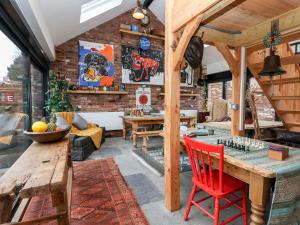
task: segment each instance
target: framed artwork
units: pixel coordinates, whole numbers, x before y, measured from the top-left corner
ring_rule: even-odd
[[[160,85],[164,85],[164,55],[162,51],[154,50],[150,50],[144,51],[138,48],[133,47],[129,46],[123,46],[121,51],[122,55],[122,83],[135,84]]]
[[[181,70],[180,71],[180,79],[181,77],[180,82],[181,80],[180,86],[183,87],[194,87],[193,80],[194,82],[194,69],[187,63],[189,62],[185,62],[185,64]]]
[[[149,87],[145,88],[141,87],[136,90],[136,108],[138,109],[142,109],[147,111],[151,110],[151,89]]]
[[[112,86],[114,80],[115,68],[113,63],[114,61],[114,50],[113,45],[96,43],[83,41],[79,41],[79,82],[80,86],[108,86],[106,87]]]

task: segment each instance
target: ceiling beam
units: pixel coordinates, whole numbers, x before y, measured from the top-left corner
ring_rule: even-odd
[[[173,10],[172,17],[174,21],[173,20],[172,31],[175,32],[179,30],[179,29],[183,27],[190,21],[200,14],[201,14],[218,2],[223,1],[221,0],[177,0],[175,3]]]
[[[202,26],[199,30],[198,30],[196,35],[201,36],[202,36],[202,32],[204,34],[202,40],[203,38],[204,43],[208,44],[213,45],[214,42],[221,42],[228,45],[229,47],[235,46],[235,41],[236,35],[234,35],[218,31],[213,29],[207,28]]]
[[[234,8],[240,4],[246,1],[247,0],[222,0],[214,5],[203,13],[203,17],[202,22],[204,24],[208,23],[222,15],[227,12]]]
[[[226,12],[230,10],[246,0],[177,0],[173,12],[174,23],[172,29],[173,33],[177,31],[183,27],[190,21],[200,14],[203,14],[203,19],[202,23],[205,24],[222,15]]]
[[[201,13],[200,15],[196,17],[192,20],[188,22],[188,23],[185,27],[182,35],[180,39],[176,49],[174,53],[174,68],[175,70],[179,70],[183,59],[184,54],[189,43],[192,37],[195,33],[199,27],[200,24],[203,16]]]
[[[242,33],[241,34],[236,36],[235,42],[235,46],[243,46],[250,47],[259,44],[261,44],[263,39],[267,32],[270,32],[271,28],[271,21],[278,18],[279,20],[279,28],[282,35],[284,37],[289,35],[300,31],[300,7],[297,8],[279,16],[278,17],[267,20],[266,21],[242,31]]]

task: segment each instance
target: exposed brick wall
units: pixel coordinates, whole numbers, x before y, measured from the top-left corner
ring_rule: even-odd
[[[256,103],[255,101],[258,116],[259,120],[266,120],[271,121],[275,119],[275,112],[273,108],[268,100],[265,96],[262,96],[256,95]],[[215,101],[214,100],[222,98],[222,82],[217,82],[219,83],[210,83],[208,86],[208,106],[210,106],[211,102]],[[232,81],[227,81],[225,86],[226,88],[225,92],[226,94],[226,98],[227,100],[231,100],[232,96]],[[260,87],[254,78],[250,78],[250,91],[258,91],[256,92],[262,91]]]
[[[108,44],[114,45],[114,61],[116,74],[115,75],[115,84],[120,85],[122,80],[121,73],[121,45],[138,46],[139,37],[125,34],[121,35],[119,31],[120,23],[137,24],[137,23],[131,16],[131,10],[125,13],[80,35],[56,47],[56,61],[52,63],[51,68],[62,75],[71,80],[72,84],[78,85],[78,48],[79,40],[93,42]],[[121,97],[121,99],[116,98],[119,96],[97,95],[71,95],[71,100],[74,105],[79,107],[79,111],[91,112],[100,111],[122,111],[126,108],[130,108],[135,107],[136,98],[135,97],[135,91],[141,85],[126,84],[126,90],[129,94]],[[163,109],[164,99],[158,95],[161,91],[161,86],[151,86],[152,98],[152,106],[159,109]],[[201,98],[194,99],[184,97],[181,101],[181,109],[201,109],[202,105]],[[164,29],[163,25],[149,10],[149,15],[151,20],[150,27],[155,28]],[[160,40],[151,39],[152,50],[160,50],[164,51],[164,43]],[[203,90],[198,87],[196,88],[181,88],[201,94]],[[144,28],[140,27],[140,31]]]
[[[215,100],[224,98],[223,97],[223,82],[219,82],[215,83],[209,83],[208,86],[208,93],[207,108],[210,112],[212,105],[212,104]]]
[[[258,119],[263,120],[267,120],[271,121],[275,119],[275,111],[266,96],[255,95],[256,99],[255,103],[257,111],[258,117]],[[250,81],[250,90],[253,91],[259,92],[262,91],[259,85],[255,79],[256,78],[251,78]]]

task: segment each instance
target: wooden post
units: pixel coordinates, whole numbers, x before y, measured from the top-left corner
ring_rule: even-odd
[[[241,66],[240,68],[241,62],[241,49],[240,47],[235,50],[235,67],[233,71],[232,72],[232,102],[236,104],[240,104],[240,78],[241,78],[240,74]],[[239,129],[240,113],[240,107],[244,107],[239,105],[239,109],[234,111],[232,111],[231,126],[231,134],[234,135],[242,135],[243,137],[243,133],[241,133]]]
[[[237,104],[241,103],[240,102],[240,85],[241,57],[241,47],[238,47],[234,50],[235,54],[232,53],[227,45],[223,43],[215,42],[214,44],[217,49],[221,53],[228,64],[229,67],[232,74],[232,103]],[[244,135],[244,132],[239,130],[240,110],[238,109],[239,110],[232,111],[231,126],[231,134],[235,136],[236,135]]]
[[[168,210],[173,211],[180,209],[180,178],[179,163],[180,133],[179,129],[180,123],[180,81],[179,70],[174,70],[174,52],[171,46],[172,46],[175,39],[175,35],[172,31],[173,24],[172,17],[172,12],[175,0],[166,0],[165,7],[166,22],[165,31],[165,112],[164,123],[165,127],[164,136],[164,148],[165,188],[165,205]]]

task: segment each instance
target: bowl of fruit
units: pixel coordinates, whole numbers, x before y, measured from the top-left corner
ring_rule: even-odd
[[[63,126],[59,127],[56,123],[56,118],[55,114],[50,117],[50,118],[47,123],[47,118],[44,118],[43,120],[35,122],[32,125],[31,130],[27,131],[24,131],[24,134],[34,141],[36,142],[43,143],[53,142],[58,141],[64,138],[69,132],[71,128],[70,126]]]

